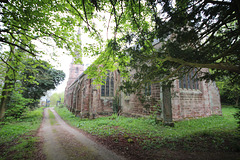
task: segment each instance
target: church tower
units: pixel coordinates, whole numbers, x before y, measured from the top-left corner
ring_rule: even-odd
[[[69,77],[68,79],[66,88],[67,88],[76,80],[79,75],[83,73],[84,69],[84,66],[80,64],[74,64],[74,58],[73,58],[71,63],[69,67]]]
[[[84,72],[84,65],[80,64],[74,64],[75,58],[72,58],[72,61],[69,67],[69,76],[65,90],[64,101],[65,105],[66,104],[66,100],[67,100],[69,95],[68,95],[67,91],[68,89],[71,85],[78,77],[80,75]],[[76,54],[77,59],[78,58],[81,58],[82,60],[81,54]],[[80,29],[79,27],[78,34],[79,36],[80,34]]]

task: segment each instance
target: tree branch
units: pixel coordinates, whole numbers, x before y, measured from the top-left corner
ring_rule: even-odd
[[[206,0],[205,3],[209,3],[221,5],[229,5],[230,7],[231,3],[232,2],[226,2],[213,0]]]
[[[220,55],[213,59],[213,61],[215,61],[226,56],[227,56],[231,55],[233,51],[239,47],[240,43],[240,41],[237,42],[230,48]]]
[[[186,66],[190,66],[198,68],[198,67],[201,68],[217,69],[222,70],[226,70],[232,72],[239,73],[240,75],[240,66],[230,65],[231,64],[222,63],[206,64],[196,63],[184,61],[184,60],[176,58],[173,58],[169,56],[164,59],[166,62],[166,60],[169,61],[181,64]],[[159,59],[160,61],[163,59]]]
[[[21,46],[11,42],[7,41],[6,39],[0,38],[0,42],[2,42],[8,44],[12,46],[15,46],[19,48],[24,51],[25,51],[34,56],[36,56],[34,53],[26,49]]]
[[[84,12],[87,24],[88,29],[90,32],[89,24],[86,11],[85,5],[85,1],[83,0],[82,0]]]
[[[88,28],[90,32],[90,28],[93,30],[94,30],[95,34],[96,32],[97,34],[100,38],[100,35],[98,31],[93,27],[89,24],[87,20],[85,20],[81,14],[73,4],[71,4],[69,0],[67,0],[67,3],[76,11],[78,15],[88,26],[89,27],[91,27],[89,28]]]

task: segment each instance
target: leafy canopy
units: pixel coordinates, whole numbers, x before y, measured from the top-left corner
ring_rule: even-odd
[[[77,37],[75,32],[74,27],[80,24],[82,22],[77,20],[74,16],[69,15],[67,12],[69,6],[61,1],[43,0],[45,1],[33,0],[22,0],[18,1],[12,0],[1,0],[0,3],[1,13],[0,46],[5,48],[10,47],[15,47],[31,55],[36,56],[36,55],[41,56],[45,52],[39,52],[35,45],[37,41],[42,43],[46,45],[50,45],[46,40],[52,39],[59,48],[66,48],[74,56],[79,48],[79,44],[77,42],[80,37]],[[1,55],[1,61],[6,61],[2,57]]]
[[[84,48],[85,52],[92,52],[99,57],[94,66],[102,66],[94,69],[89,69],[87,73],[93,76],[104,76],[107,69],[110,70],[117,66],[123,77],[129,74],[129,67],[137,72],[134,78],[140,81],[140,83],[165,81],[171,78],[178,78],[190,71],[194,68],[198,68],[200,73],[200,68],[207,68],[211,69],[211,75],[207,73],[200,74],[206,79],[214,79],[228,75],[232,79],[236,79],[234,83],[238,83],[240,70],[239,62],[239,51],[240,47],[239,42],[240,2],[236,0],[217,1],[209,0],[181,0],[171,1],[165,0],[151,1],[122,0],[86,1],[69,0],[67,1],[73,9],[69,9],[69,13],[73,14],[80,19],[84,19],[85,25],[82,25],[84,31],[92,33],[90,35],[98,40],[99,45]],[[95,25],[95,19],[99,19],[108,32],[108,40],[104,42],[104,38],[97,29],[99,26]]]
[[[81,49],[87,54],[92,53],[100,58],[95,63],[96,69],[89,69],[88,74],[93,77],[97,75],[100,77],[105,75],[106,70],[113,70],[117,67],[120,71],[123,77],[128,77],[130,69],[138,71],[134,78],[141,83],[163,81],[173,78],[179,77],[195,68],[207,68],[211,69],[211,75],[207,73],[201,74],[205,79],[214,79],[225,76],[235,79],[235,83],[239,83],[239,75],[240,71],[239,64],[239,40],[240,2],[236,0],[217,1],[211,0],[178,0],[174,1],[162,0],[155,1],[151,0],[144,1],[136,0],[118,0],[88,1],[68,0],[64,1],[58,0],[47,0],[43,1],[33,0],[12,1],[2,0],[0,4],[2,9],[2,15],[1,20],[2,24],[0,41],[2,45],[16,46],[21,49],[33,55],[37,55],[37,50],[32,40],[41,40],[47,37],[51,37],[56,43],[58,47],[67,48],[74,56],[81,48],[81,43],[77,43],[78,37],[73,35],[75,26],[81,26],[83,31],[88,33],[97,43]],[[105,28],[108,35],[106,41],[105,33],[100,32]],[[101,83],[101,80],[96,79],[96,82]]]
[[[32,99],[37,100],[44,96],[47,91],[53,89],[54,89],[63,81],[65,77],[65,73],[61,70],[57,70],[55,69],[48,63],[46,61],[38,60],[33,61],[33,59],[28,59],[25,63],[26,68],[23,72],[25,78],[23,79],[22,80],[23,93],[23,97]],[[34,82],[29,82],[29,81],[25,79],[32,79],[30,78],[34,78]]]

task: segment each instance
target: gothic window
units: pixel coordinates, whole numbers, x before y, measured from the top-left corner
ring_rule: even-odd
[[[101,96],[104,97],[113,97],[114,95],[114,77],[113,73],[108,73],[104,83],[101,87]]]
[[[196,77],[197,77],[196,73],[197,69],[193,69],[193,70],[185,75],[184,75],[182,79],[179,79],[179,88],[186,89],[199,89],[199,86],[198,81]]]
[[[151,84],[150,83],[146,83],[145,86],[145,96],[150,96],[151,94]]]

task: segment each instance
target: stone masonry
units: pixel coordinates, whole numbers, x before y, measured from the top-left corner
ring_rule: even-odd
[[[111,73],[112,77],[109,82],[109,84],[106,92],[110,92],[111,89],[113,89],[113,94],[107,96],[103,94],[104,90],[99,86],[99,87],[92,85],[92,79],[88,79],[87,75],[84,74],[82,65],[72,64],[70,66],[70,74],[68,82],[65,91],[65,105],[67,105],[68,109],[72,112],[77,116],[82,117],[94,118],[100,115],[111,115],[114,111],[114,103],[116,103],[116,97],[119,99],[118,104],[122,109],[118,109],[118,113],[128,116],[147,116],[151,114],[155,110],[154,106],[158,106],[162,110],[164,109],[164,105],[163,99],[165,95],[162,88],[161,83],[151,84],[149,89],[150,95],[146,97],[152,102],[147,103],[151,106],[146,107],[146,105],[141,103],[138,96],[135,94],[126,95],[122,92],[118,92],[121,82],[121,78],[117,70]],[[175,80],[171,89],[171,104],[171,115],[173,120],[175,121],[194,118],[205,117],[213,115],[221,115],[221,107],[219,91],[214,82],[207,83],[204,81],[199,81],[195,89],[191,89],[181,88],[179,85],[179,80]],[[163,119],[163,112],[159,114]],[[150,100],[154,99],[154,101]]]

